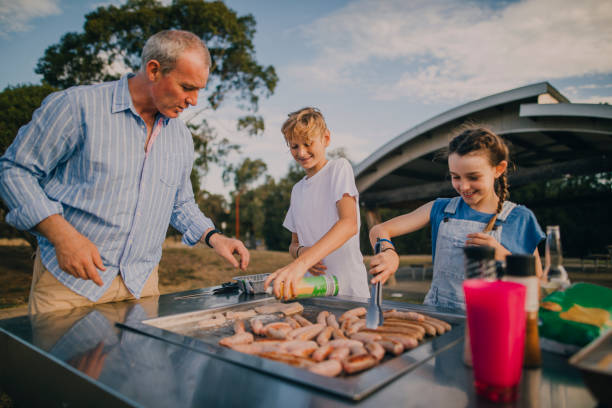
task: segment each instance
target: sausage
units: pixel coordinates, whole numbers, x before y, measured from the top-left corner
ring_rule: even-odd
[[[248,354],[257,354],[265,352],[271,352],[278,351],[281,347],[282,342],[278,341],[259,341],[248,344],[236,344],[229,346],[233,350]]]
[[[287,334],[287,339],[309,340],[317,336],[324,328],[324,326],[317,324],[311,325],[303,327],[296,329],[294,329]]]
[[[377,362],[375,358],[368,354],[364,354],[362,355],[352,356],[342,361],[343,368],[346,373],[351,374],[368,369],[374,366]]]
[[[385,354],[385,350],[382,345],[376,342],[372,341],[365,344],[365,348],[370,355],[371,355],[378,361],[382,360]]]
[[[253,317],[257,314],[255,310],[253,309],[247,309],[249,310],[241,311],[227,311],[225,314],[226,319],[230,320],[237,319],[244,319]]]
[[[288,333],[293,330],[289,324],[285,322],[275,322],[267,324],[263,327],[262,332],[265,336],[278,339],[285,339]]]
[[[392,309],[394,310],[383,311],[383,318],[397,318],[406,320],[421,321],[425,320],[425,316],[419,313],[415,312],[403,312]]]
[[[331,327],[338,328],[340,327],[336,319],[335,315],[334,315],[330,313],[327,317],[326,319],[327,321],[327,325]]]
[[[285,318],[285,322],[286,322],[294,329],[301,327],[300,324],[293,318],[288,316]]]
[[[314,351],[312,355],[312,359],[319,362],[324,360],[331,354],[334,349],[331,345],[327,344],[318,348],[318,349]]]
[[[345,320],[350,317],[360,317],[366,315],[367,311],[366,311],[365,307],[359,307],[357,308],[351,309],[342,314],[338,320],[339,322],[343,322]]]
[[[351,339],[359,341],[366,343],[372,341],[381,340],[382,338],[379,333],[359,332],[350,336]]]
[[[393,340],[399,342],[403,345],[404,349],[406,350],[414,348],[418,345],[418,340],[411,336],[403,334],[397,333],[381,333],[382,340]]]
[[[234,324],[234,332],[235,334],[242,333],[246,332],[245,325],[243,320],[236,320]]]
[[[309,367],[308,370],[314,373],[325,376],[330,377],[334,377],[338,375],[342,372],[343,368],[342,363],[336,360],[328,360],[326,361],[320,362]]]
[[[258,356],[269,359],[282,362],[294,366],[302,368],[308,368],[314,365],[314,362],[307,358],[296,356],[290,354],[279,352],[271,351],[257,354]]]
[[[359,341],[355,340],[347,339],[337,339],[329,342],[330,345],[335,348],[340,347],[363,346],[363,343]]]
[[[304,308],[300,303],[296,302],[291,302],[293,303],[284,304],[284,306],[280,311],[286,316],[288,316],[296,314],[301,313],[303,312]]]
[[[262,335],[264,326],[261,320],[257,318],[254,318],[249,321],[252,331],[257,335]]]
[[[303,317],[304,316],[298,315],[293,316],[293,317],[302,327],[312,325],[313,323]]]
[[[377,340],[377,343],[381,345],[385,350],[386,351],[397,356],[398,355],[399,355],[404,351],[404,347],[402,343],[398,341],[390,339],[380,339],[382,340]]]
[[[338,328],[334,328],[332,334],[333,338],[336,339],[347,339],[347,338],[342,330]]]
[[[327,325],[327,317],[329,316],[329,312],[324,310],[325,311],[321,311],[317,316],[317,320],[316,318],[318,324]]]
[[[364,344],[361,344],[357,345],[353,345],[349,347],[351,357],[352,356],[360,355],[367,354],[368,354],[368,352],[364,346],[362,345]]]
[[[425,322],[410,321],[399,319],[385,319],[383,325],[392,326],[398,326],[411,327],[424,334],[427,332],[425,325],[422,324]],[[433,326],[429,326],[432,328],[433,330]],[[435,335],[435,331],[433,334]]]
[[[330,353],[329,357],[330,361],[332,359],[341,361],[345,359],[350,355],[350,351],[349,347],[340,347],[332,349],[334,350]]]
[[[351,316],[345,319],[344,319],[340,325],[340,329],[344,331],[348,330],[349,327],[354,323],[360,320],[358,317],[354,316]]]
[[[305,341],[296,340],[285,343],[282,348],[282,349],[286,351],[287,353],[295,356],[306,357],[310,356],[313,352],[317,350],[318,346],[317,342],[311,341]]]
[[[255,307],[255,311],[260,314],[271,314],[281,312],[286,307],[285,304],[278,302],[280,303],[273,303]]]
[[[385,325],[377,327],[374,331],[382,333],[399,333],[413,336],[418,340],[422,340],[424,336],[423,332],[416,330],[412,328],[399,326],[383,326]]]
[[[326,326],[318,335],[316,340],[318,344],[322,346],[328,343],[334,329],[332,327]]]
[[[430,324],[434,326],[439,334],[442,334],[446,332],[451,330],[452,326],[448,323],[439,319],[438,319],[428,316],[425,317],[425,322]]]
[[[245,344],[252,343],[254,339],[253,335],[248,332],[241,332],[243,333],[238,333],[228,337],[223,338],[219,341],[219,345],[226,346],[224,347],[229,347],[240,344]]]
[[[350,327],[345,331],[347,335],[351,335],[356,333],[361,329],[365,327],[366,327],[366,323],[365,319],[359,319],[350,325]]]

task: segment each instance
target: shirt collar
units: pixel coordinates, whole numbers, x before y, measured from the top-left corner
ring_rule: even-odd
[[[129,93],[128,79],[136,75],[132,73],[128,73],[115,82],[115,87],[113,93],[113,97],[111,111],[113,113],[121,112],[129,109],[136,115],[138,115],[134,108],[130,92]],[[156,121],[160,118],[162,118],[164,127],[167,123],[171,119],[159,113],[157,114]]]

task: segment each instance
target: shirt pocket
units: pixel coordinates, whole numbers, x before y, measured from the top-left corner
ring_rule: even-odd
[[[182,181],[184,165],[182,160],[182,156],[178,155],[172,155],[167,158],[163,159],[160,165],[159,179],[162,185],[170,189],[176,190]]]

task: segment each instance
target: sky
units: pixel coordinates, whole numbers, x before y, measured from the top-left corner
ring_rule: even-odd
[[[231,103],[216,111],[205,110],[200,113],[215,127],[217,134],[243,146],[242,153],[231,156],[230,161],[238,162],[247,157],[264,159],[268,166],[268,173],[277,179],[285,175],[292,159],[279,130],[288,113],[305,106],[316,106],[323,112],[331,132],[331,148],[344,148],[353,163],[359,163],[387,142],[409,129],[443,112],[476,99],[536,82],[548,81],[574,103],[612,103],[612,0],[352,0],[226,0],[226,4],[240,15],[252,14],[256,20],[255,49],[258,64],[275,66],[279,81],[273,96],[261,100],[258,113],[264,117],[266,129],[262,136],[250,137],[236,130],[236,119],[244,113]],[[119,1],[83,0],[0,0],[0,51],[4,58],[0,66],[0,88],[25,83],[39,83],[41,78],[34,71],[37,60],[67,32],[82,32],[85,15],[99,6],[123,3]],[[221,181],[221,170],[213,166],[201,186],[211,192],[227,195],[232,188]],[[184,112],[184,119],[193,118],[200,109]]]

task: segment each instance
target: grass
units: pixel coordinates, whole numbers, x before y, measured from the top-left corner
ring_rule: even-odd
[[[251,259],[247,273],[234,268],[211,249],[203,246],[188,248],[177,242],[168,239],[164,246],[159,271],[159,287],[162,294],[208,287],[231,281],[233,277],[245,274],[269,273],[289,263],[292,259],[286,251],[255,250],[250,252]],[[24,241],[16,240],[0,240],[0,315],[0,319],[10,316],[7,312],[15,308],[26,306],[30,287],[33,261],[31,248]],[[384,286],[384,299],[407,301],[420,304],[429,286],[429,281],[413,281],[406,277],[398,277],[397,282]],[[593,283],[612,288],[612,268],[609,264],[604,267],[600,266],[596,273],[593,262],[585,262],[585,272],[582,272],[580,259],[566,259],[564,263],[568,270],[572,282],[583,281]],[[431,255],[401,255],[400,260],[400,267],[415,265],[431,266]],[[368,265],[370,256],[364,256],[364,262]],[[397,294],[404,294],[400,298]]]

